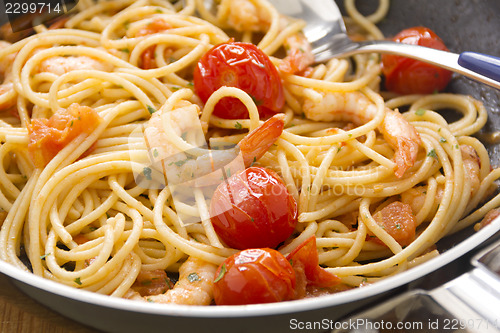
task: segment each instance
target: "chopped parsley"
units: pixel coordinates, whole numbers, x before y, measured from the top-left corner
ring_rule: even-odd
[[[441,143],[445,143],[448,141],[443,137],[441,137],[439,141]]]
[[[197,273],[195,272],[191,273],[187,276],[188,281],[192,283],[198,281],[200,281],[201,280]]]
[[[432,157],[437,159],[437,157],[438,157],[436,152],[435,149],[432,149],[432,151],[431,149],[427,155],[428,157]]]
[[[155,149],[157,148],[153,149],[153,155],[154,157],[158,157],[159,154],[157,149]]]
[[[215,283],[222,279],[227,271],[226,265],[224,264],[222,264],[220,271],[218,275],[214,281],[214,283]]]
[[[150,114],[152,114],[156,112],[157,110],[151,106],[149,105],[147,105],[147,109]]]
[[[40,258],[42,260],[43,260],[52,253],[46,253],[48,254],[41,255]]]
[[[82,278],[78,277],[74,279],[74,282],[79,285],[82,285],[81,279]]]
[[[186,163],[187,159],[185,160],[181,160],[174,162],[175,165],[179,167],[180,167]]]
[[[152,172],[151,168],[147,167],[144,167],[143,172],[144,175],[147,180],[152,180]]]
[[[418,116],[423,116],[426,112],[426,110],[421,108],[419,109],[414,113]]]
[[[242,129],[242,124],[238,122],[235,122],[237,123],[233,126],[237,129]]]
[[[252,163],[251,161],[250,167],[251,167],[256,163],[257,159],[258,158],[254,157]]]

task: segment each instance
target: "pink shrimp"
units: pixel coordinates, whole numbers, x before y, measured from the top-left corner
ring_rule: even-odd
[[[124,297],[135,300],[141,300],[156,303],[169,303],[189,305],[210,305],[213,299],[213,283],[217,266],[199,259],[190,256],[179,268],[179,279],[172,289],[168,289],[170,285],[164,273],[160,274],[152,274],[156,276],[161,276],[166,283],[163,287],[167,289],[164,293],[153,295],[145,295],[136,290],[131,289]]]
[[[305,97],[303,104],[303,109],[305,116],[309,119],[317,121],[349,121],[359,125],[367,122],[375,117],[377,110],[376,106],[364,95],[359,92],[317,92],[322,96],[319,102],[315,100]],[[394,111],[386,108],[385,118],[379,129],[385,139],[395,150],[394,160],[396,164],[395,173],[396,177],[402,177],[405,171],[415,164],[421,141],[420,136],[416,130],[398,111]]]
[[[153,166],[164,173],[170,184],[174,184],[196,182],[190,185],[203,186],[213,184],[221,181],[221,168],[225,169],[228,174],[233,174],[249,166],[261,158],[280,136],[284,127],[284,114],[278,114],[270,118],[259,127],[249,133],[234,148],[219,150],[214,150],[199,148],[205,143],[198,141],[198,147],[193,147],[193,151],[184,151],[172,142],[176,139],[171,134],[176,134],[177,138],[192,137],[205,138],[202,134],[202,126],[198,117],[199,106],[183,101],[173,111],[162,114],[160,112],[154,113],[145,129],[144,134],[148,148],[154,158]],[[165,123],[169,124],[170,128],[165,128]]]

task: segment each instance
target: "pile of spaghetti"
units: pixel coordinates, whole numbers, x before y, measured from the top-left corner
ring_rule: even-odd
[[[118,297],[190,304],[212,304],[214,283],[226,277],[226,259],[242,250],[225,236],[212,211],[214,196],[181,175],[176,184],[187,183],[193,198],[184,200],[184,192],[175,197],[173,188],[160,179],[155,187],[150,181],[162,167],[150,168],[169,152],[180,153],[190,150],[199,158],[221,146],[237,144],[246,167],[263,170],[283,183],[296,208],[291,205],[292,228],[283,240],[271,246],[285,257],[312,238],[319,266],[338,280],[328,293],[376,282],[439,255],[434,244],[446,235],[471,226],[500,204],[499,196],[485,203],[500,172],[492,168],[485,146],[472,136],[486,124],[488,114],[481,103],[468,96],[443,93],[401,95],[382,91],[380,55],[361,55],[313,65],[311,51],[301,32],[304,22],[283,17],[265,0],[221,0],[208,9],[201,0],[172,2],[165,0],[80,0],[73,14],[51,26],[35,26],[35,34],[14,42],[1,42],[0,62],[3,79],[0,100],[0,206],[1,212],[0,259],[32,273],[74,287]],[[238,46],[240,41],[246,51],[268,59],[257,65],[279,78],[276,90],[273,81],[257,82],[257,92],[223,84],[208,93],[209,81],[198,82],[203,57],[217,45]],[[383,39],[375,23],[384,17],[389,3],[382,0],[376,13],[366,17],[359,14],[352,0],[345,1],[354,38]],[[463,116],[451,124],[438,113],[440,109],[453,109]],[[186,160],[177,157],[168,164],[184,168]],[[197,124],[197,130],[186,135],[182,127]],[[171,273],[180,273],[176,287],[172,286]],[[219,80],[230,82],[235,80],[231,73]],[[232,107],[240,113],[225,114]]]

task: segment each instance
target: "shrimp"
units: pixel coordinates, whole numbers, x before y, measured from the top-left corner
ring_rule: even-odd
[[[66,57],[60,56],[56,56],[48,58],[42,61],[39,67],[39,72],[46,72],[54,74],[60,76],[69,72],[76,70],[96,70],[110,72],[113,70],[113,66],[109,64],[104,63],[96,59],[86,56],[70,56]]]
[[[156,18],[148,24],[137,31],[136,35],[137,37],[150,35],[168,30],[174,27],[164,20],[160,18]],[[143,52],[141,56],[141,67],[144,69],[151,69],[156,67],[156,63],[154,55],[155,54],[156,46],[152,45]],[[172,53],[172,49],[168,47],[165,51],[167,54],[167,56]]]
[[[252,0],[225,0],[229,2],[229,7],[228,24],[237,31],[242,32],[248,31],[255,32],[264,32],[268,30],[271,24],[271,15],[266,9],[256,5]]]
[[[11,76],[12,76],[11,72],[12,64],[15,58],[16,53],[12,53],[3,57],[0,61],[0,77],[2,81],[0,88],[0,110],[6,110],[10,108],[15,105],[17,95],[15,91]],[[10,46],[11,43],[4,41],[0,41],[0,49],[4,49]]]
[[[172,289],[168,290],[162,294],[146,296],[142,296],[139,292],[132,289],[126,293],[125,298],[136,300],[140,300],[157,303],[170,303],[188,305],[210,305],[213,299],[214,279],[217,266],[196,258],[190,257],[179,267],[179,279]]]
[[[478,191],[481,182],[480,177],[480,160],[474,148],[468,145],[460,145],[460,149],[464,168],[464,175],[471,184],[470,195],[473,196]],[[417,214],[423,207],[425,202],[425,198],[427,194],[427,186],[417,186],[401,193],[401,200],[410,206],[414,214]],[[444,185],[438,185],[433,201],[433,205],[428,216],[432,216],[436,213],[443,196],[444,189]]]
[[[221,168],[225,168],[225,174],[233,174],[249,166],[262,157],[281,135],[284,127],[284,114],[279,114],[272,117],[246,136],[233,148],[221,150],[214,150],[199,148],[204,145],[204,137],[202,131],[202,126],[198,117],[199,107],[184,100],[175,110],[162,114],[158,112],[154,112],[144,131],[144,135],[148,149],[153,157],[153,166],[158,170],[162,170],[170,184],[189,183],[194,182],[196,186],[210,185],[221,181]],[[166,135],[173,130],[178,137],[189,141],[189,137],[194,137],[195,146],[192,151],[183,151],[177,145],[173,144],[173,136]],[[165,122],[169,124],[170,128],[164,126]]]
[[[282,61],[279,66],[279,68],[282,72],[290,74],[302,73],[313,64],[315,60],[310,43],[302,33],[297,33],[286,38],[284,44],[287,51],[287,55]]]
[[[319,121],[349,121],[359,125],[365,123],[374,118],[377,111],[376,107],[366,96],[359,92],[318,92],[321,96],[319,102],[306,97],[303,103],[303,112],[308,119]],[[385,118],[379,129],[384,138],[395,151],[394,157],[395,165],[395,174],[398,178],[402,177],[405,171],[414,165],[421,143],[421,138],[416,130],[397,110],[395,111],[386,108]]]

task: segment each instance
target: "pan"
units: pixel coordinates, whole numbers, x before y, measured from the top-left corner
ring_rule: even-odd
[[[470,228],[442,239],[437,245],[442,255],[414,268],[371,285],[323,297],[271,304],[208,307],[148,304],[108,297],[68,287],[30,274],[0,261],[0,272],[10,276],[18,287],[31,297],[50,308],[72,319],[105,332],[274,332],[306,331],[311,332],[323,332],[332,330],[335,323],[349,314],[378,303],[404,291],[418,287],[434,287],[470,269],[467,258],[499,237],[500,220],[498,219],[476,233]],[[456,52],[473,51],[500,56],[500,45],[497,41],[500,22],[497,18],[500,13],[500,3],[496,0],[393,0],[387,18],[378,25],[388,37],[407,27],[422,25],[431,28],[444,40],[450,50]],[[460,76],[455,76],[447,89],[451,92],[471,95],[485,104],[489,114],[488,123],[478,136],[487,146],[493,165],[500,166],[500,143],[495,141],[493,133],[500,129],[500,92]],[[358,0],[357,4],[362,12],[369,13],[376,7],[372,0]],[[342,9],[342,1],[337,2]]]

